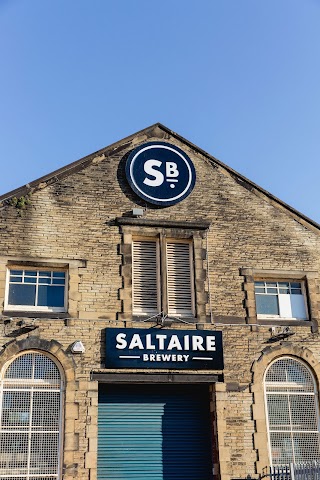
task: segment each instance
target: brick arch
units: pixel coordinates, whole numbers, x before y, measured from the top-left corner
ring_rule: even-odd
[[[1,372],[7,363],[14,360],[19,354],[31,351],[36,351],[46,354],[59,364],[63,377],[63,383],[64,405],[63,409],[64,421],[63,441],[64,447],[64,457],[62,461],[63,473],[64,480],[75,478],[76,470],[76,458],[78,450],[79,440],[79,435],[69,426],[74,424],[79,414],[79,406],[75,401],[76,382],[75,379],[75,365],[73,359],[65,351],[60,343],[54,340],[49,341],[35,336],[31,336],[22,340],[16,340],[6,346],[0,354],[0,370]]]
[[[275,360],[284,356],[290,356],[306,363],[312,372],[319,388],[320,380],[320,363],[310,349],[287,342],[272,347],[268,347],[263,350],[259,358],[252,364],[253,382],[251,388],[253,395],[253,403],[252,412],[256,430],[254,434],[254,446],[256,450],[258,459],[256,463],[256,467],[257,473],[262,474],[268,473],[267,470],[270,464],[268,449],[267,421],[265,411],[264,386],[264,375],[269,365]]]
[[[17,340],[9,344],[0,354],[0,371],[8,361],[13,360],[16,355],[29,350],[37,350],[49,354],[60,363],[66,382],[75,382],[75,367],[73,361],[66,353],[60,343],[54,340],[49,341],[35,336],[31,336],[22,340]]]

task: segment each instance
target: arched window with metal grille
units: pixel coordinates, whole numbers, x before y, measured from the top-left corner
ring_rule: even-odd
[[[1,421],[0,430],[0,479],[25,480],[47,480],[60,478],[60,454],[62,399],[62,376],[57,364],[48,356],[36,351],[29,351],[18,356],[10,363],[5,366],[2,372],[0,390]]]
[[[266,371],[264,380],[266,412],[268,428],[270,459],[272,465],[307,462],[320,458],[319,406],[317,389],[315,379],[311,371],[303,362],[291,357],[281,357],[273,362]]]

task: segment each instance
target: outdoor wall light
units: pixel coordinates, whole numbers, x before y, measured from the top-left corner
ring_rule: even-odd
[[[85,352],[85,348],[82,342],[80,341],[76,341],[72,344],[71,348],[71,352],[75,354],[81,354]]]
[[[132,212],[132,216],[135,217],[142,217],[144,213],[144,209],[140,208],[133,208]]]

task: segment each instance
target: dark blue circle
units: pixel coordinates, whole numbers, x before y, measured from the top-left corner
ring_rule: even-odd
[[[179,148],[174,145],[163,142],[149,142],[139,146],[131,152],[127,160],[126,167],[126,174],[128,182],[135,193],[140,197],[150,203],[162,206],[168,206],[173,205],[181,201],[189,195],[195,186],[196,176],[194,165],[188,156]]]

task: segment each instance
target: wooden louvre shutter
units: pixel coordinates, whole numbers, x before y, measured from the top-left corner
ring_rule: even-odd
[[[158,290],[159,282],[159,276],[157,267],[158,253],[158,243],[155,241],[134,241],[132,245],[132,254],[133,262],[132,271],[133,282],[132,286],[133,292],[133,314],[152,314],[159,313],[159,294]]]
[[[189,316],[194,316],[194,311],[193,293],[192,282],[191,253],[191,243],[186,243],[168,242],[166,250],[167,256],[167,288],[168,310],[168,315]]]

